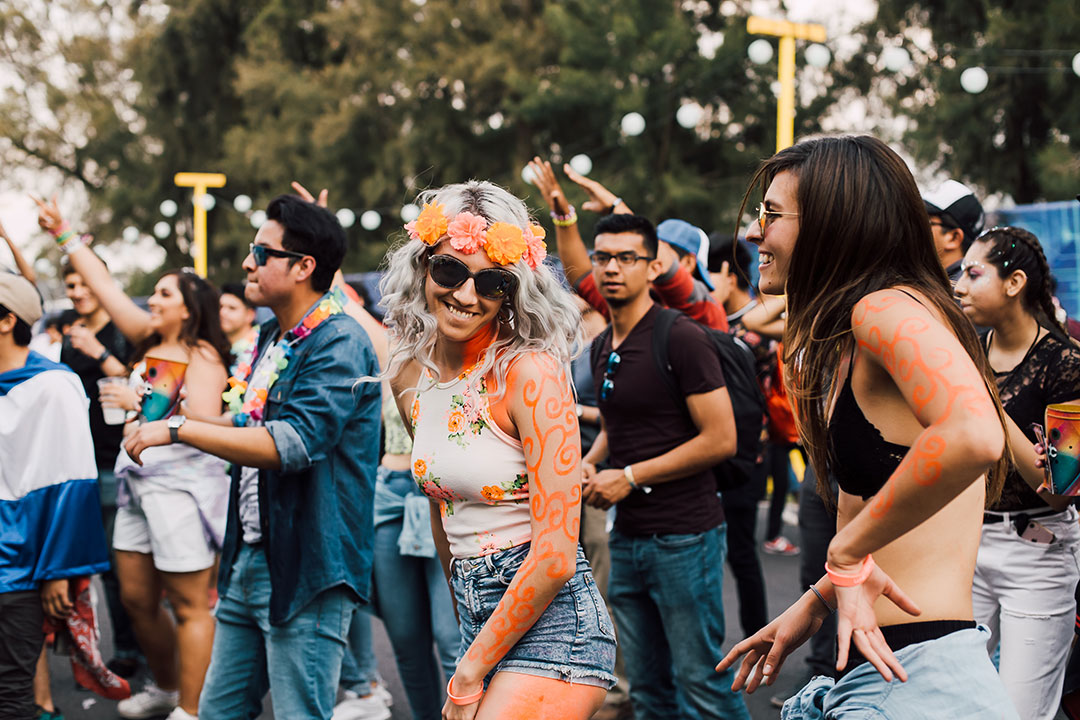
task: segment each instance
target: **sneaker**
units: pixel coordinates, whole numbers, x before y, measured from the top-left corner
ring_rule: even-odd
[[[344,700],[334,707],[332,720],[390,720],[392,714],[383,699],[374,693],[361,697],[352,691],[346,691]]]
[[[197,715],[193,715],[187,712],[180,707],[176,707],[166,718],[165,720],[198,720]]]
[[[381,699],[388,708],[393,706],[393,698],[383,681],[378,680],[371,683],[372,689],[372,694],[376,697]]]
[[[39,705],[35,705],[35,720],[65,720],[59,707],[54,707],[53,711],[47,711]]]
[[[117,712],[120,717],[129,720],[140,720],[165,715],[176,709],[179,697],[178,691],[165,691],[150,682],[142,691],[118,703]]]
[[[766,553],[777,555],[790,556],[797,556],[801,550],[782,535],[763,543],[763,548]]]

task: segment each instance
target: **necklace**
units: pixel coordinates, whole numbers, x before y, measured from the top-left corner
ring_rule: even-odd
[[[265,387],[256,386],[250,396],[246,398],[249,382],[253,381],[254,368],[250,363],[238,367],[236,375],[228,379],[229,388],[222,396],[233,415],[232,421],[234,426],[245,427],[251,418],[260,423],[263,419],[268,392],[288,365],[295,346],[307,337],[330,316],[342,313],[347,300],[340,288],[335,288],[323,296],[317,305],[313,308],[269,350],[263,362],[269,364]]]

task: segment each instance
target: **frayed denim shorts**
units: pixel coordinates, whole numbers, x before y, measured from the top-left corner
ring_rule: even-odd
[[[498,671],[509,671],[609,689],[616,683],[614,671],[616,645],[614,627],[605,604],[595,584],[590,566],[579,545],[575,574],[563,587],[542,614],[485,678],[485,686]],[[456,559],[451,563],[452,583],[459,614],[462,643],[458,658],[459,662],[498,604],[529,551],[531,544],[527,543],[510,549],[476,558]]]

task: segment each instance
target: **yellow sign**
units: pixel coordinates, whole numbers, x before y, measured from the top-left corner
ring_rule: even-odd
[[[207,254],[206,211],[203,205],[203,199],[206,194],[206,189],[223,187],[226,183],[226,175],[219,173],[206,173],[183,172],[174,174],[174,184],[180,187],[193,187],[194,220],[195,270],[199,276],[205,278],[207,274]]]
[[[794,82],[795,66],[795,40],[800,39],[815,42],[824,42],[827,36],[824,26],[816,24],[800,24],[782,20],[751,16],[747,19],[747,31],[751,34],[779,36],[778,77],[781,87],[781,91],[777,107],[777,152],[792,145],[794,141],[795,90]]]

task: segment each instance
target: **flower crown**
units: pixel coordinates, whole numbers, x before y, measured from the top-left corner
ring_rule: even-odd
[[[424,205],[418,217],[404,226],[411,239],[420,241],[429,246],[435,246],[444,236],[448,237],[452,248],[467,255],[483,249],[492,263],[507,265],[523,260],[534,271],[547,255],[544,228],[532,223],[527,233],[515,224],[504,222],[494,222],[489,225],[487,219],[464,210],[449,220],[444,213],[444,204],[429,203]]]

